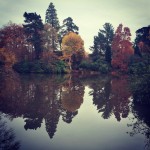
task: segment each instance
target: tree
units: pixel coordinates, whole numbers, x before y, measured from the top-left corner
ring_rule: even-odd
[[[125,71],[125,72],[127,71],[129,62],[131,55],[133,55],[134,51],[132,47],[132,43],[129,41],[131,40],[130,37],[131,36],[130,29],[128,27],[124,27],[124,29],[122,24],[120,24],[117,29],[115,33],[115,36],[114,36],[111,48],[112,48],[112,62],[111,62],[114,69],[120,69],[121,71]]]
[[[50,4],[47,10],[46,9],[45,23],[47,23],[51,24],[53,28],[54,28],[58,31],[60,27],[58,17],[57,19],[57,15],[55,7],[52,2],[51,4],[50,2]]]
[[[137,30],[136,33],[136,38],[134,44],[135,49],[136,47],[135,51],[136,49],[135,53],[139,52],[138,53],[140,56],[142,52],[143,53],[150,53],[150,25],[147,27],[143,27]]]
[[[106,61],[109,63],[111,63],[111,46],[114,34],[114,30],[112,25],[109,23],[105,23],[103,26],[104,30],[99,30],[98,35],[99,36],[95,36],[94,39],[94,44],[91,48],[92,52],[93,50],[92,54],[92,57],[95,59],[93,59],[94,61],[98,59],[100,59],[100,57],[105,58],[105,62]]]
[[[95,62],[96,61],[100,58],[99,57],[102,53],[100,49],[99,43],[98,45],[99,40],[98,36],[94,36],[94,44],[90,49],[92,52],[91,56],[93,61]]]
[[[62,40],[62,47],[63,59],[68,61],[68,64],[71,71],[72,69],[72,64],[73,58],[72,60],[73,55],[76,57],[78,57],[79,53],[82,57],[83,59],[84,53],[84,43],[80,36],[75,33],[71,32],[69,34],[65,35],[63,39]]]
[[[41,16],[36,14],[37,13],[29,13],[25,12],[24,15],[25,19],[24,22],[27,23],[23,25],[24,29],[25,29],[25,33],[26,33],[28,37],[27,36],[27,41],[30,43],[32,43],[35,49],[35,51],[36,59],[40,59],[40,55],[42,51],[42,47],[41,32],[43,29],[43,22],[42,24]]]
[[[52,52],[56,51],[56,50],[58,47],[58,39],[57,32],[55,28],[53,28],[51,24],[48,23],[44,25],[44,29],[42,33],[42,38],[44,51],[45,50],[48,52]]]
[[[21,60],[25,59],[25,57],[28,51],[26,39],[26,35],[24,34],[24,30],[22,26],[20,25],[15,24],[15,23],[10,22],[2,28],[0,30],[0,38],[1,43],[0,43],[2,48],[6,49],[9,53],[11,52],[16,55],[15,56],[17,61],[21,61]]]
[[[105,119],[107,119],[111,117],[113,114],[116,118],[118,122],[119,120],[120,122],[121,118],[125,118],[128,117],[129,111],[129,105],[130,101],[129,98],[131,95],[128,88],[128,80],[126,76],[123,76],[119,78],[115,78],[111,79],[111,78],[107,76],[108,77],[102,77],[94,79],[91,84],[90,87],[92,90],[89,92],[92,97],[93,95],[93,104],[97,107],[97,111],[102,113],[102,117]]]
[[[63,24],[60,29],[59,36],[59,41],[61,45],[62,39],[63,37],[70,32],[74,32],[74,33],[78,34],[79,29],[78,26],[75,25],[72,18],[70,17],[67,18],[63,20]]]
[[[14,53],[13,52],[8,50],[4,48],[0,48],[0,61],[4,63],[6,69],[7,69],[11,68],[14,63],[16,62],[16,58]]]

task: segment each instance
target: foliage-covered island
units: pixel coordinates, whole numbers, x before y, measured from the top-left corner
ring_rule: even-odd
[[[94,38],[93,46],[90,46],[91,54],[85,51],[84,46],[84,42],[79,33],[79,27],[74,23],[72,18],[69,17],[63,20],[63,25],[60,26],[55,7],[51,2],[46,12],[45,19],[45,23],[42,22],[41,16],[36,13],[29,13],[25,12],[23,15],[24,17],[24,21],[23,25],[19,25],[11,22],[4,26],[0,30],[0,66],[3,66],[4,70],[7,72],[13,68],[16,71],[20,73],[47,73],[51,74],[56,73],[58,74],[76,72],[84,72],[110,73],[114,76],[118,76],[121,74],[130,74],[132,79],[131,88],[134,94],[133,95],[134,99],[139,99],[136,101],[140,101],[144,98],[139,94],[140,87],[141,88],[146,90],[142,90],[144,94],[145,103],[149,103],[149,92],[150,58],[150,26],[144,27],[136,31],[136,38],[133,44],[131,41],[131,35],[129,27],[124,27],[120,23],[115,32],[113,26],[109,23],[105,23],[102,30],[101,28],[98,33]]]

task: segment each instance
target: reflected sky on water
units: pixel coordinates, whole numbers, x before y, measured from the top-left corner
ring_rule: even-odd
[[[117,150],[115,149],[127,150],[131,149],[138,150],[142,150],[146,147],[148,150],[149,138],[149,118],[143,109],[132,106],[132,95],[129,91],[128,82],[128,77],[124,76],[119,78],[113,78],[109,76],[91,76],[71,75],[60,76],[38,75],[20,75],[12,73],[13,74],[5,76],[1,75],[0,94],[0,107],[1,117],[0,124],[6,121],[7,128],[11,130],[14,137],[13,142],[19,142],[17,149],[26,150],[34,149],[39,150],[43,149],[46,150],[50,149],[55,150],[84,150],[82,149],[91,150]],[[2,146],[3,141],[0,145],[0,149]],[[4,132],[1,128],[0,132]]]

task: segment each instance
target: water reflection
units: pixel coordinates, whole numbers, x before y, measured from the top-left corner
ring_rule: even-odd
[[[106,77],[104,77],[100,80],[98,79],[94,81],[93,82],[90,87],[92,90],[90,93],[91,96],[93,96],[93,104],[97,106],[97,110],[102,113],[102,117],[105,119],[111,118],[110,117],[113,113],[118,122],[119,120],[120,122],[121,118],[125,118],[128,116],[129,112],[129,104],[130,100],[129,99],[131,95],[131,94],[128,89],[127,82],[127,77],[124,76],[119,78],[114,78],[110,79],[112,78],[108,76]]]
[[[37,75],[36,77],[32,75],[30,76],[24,76],[13,75],[9,76],[4,76],[1,84],[0,101],[0,110],[5,113],[9,115],[9,118],[14,118],[22,116],[24,119],[25,124],[24,127],[25,130],[32,129],[36,130],[36,129],[41,127],[43,120],[45,120],[46,130],[50,138],[54,138],[53,137],[57,129],[57,125],[59,121],[60,116],[62,116],[64,122],[71,123],[74,117],[78,114],[78,110],[81,104],[83,103],[84,87],[81,82],[73,78],[67,76],[63,77],[59,76],[47,76]]]
[[[134,109],[132,109],[134,116],[135,117],[131,118],[131,122],[133,122],[127,125],[132,128],[132,131],[131,132],[127,132],[131,135],[129,136],[134,136],[138,134],[143,134],[145,137],[145,149],[149,149],[150,147],[150,119],[149,108],[147,107],[139,106],[133,103],[133,107],[132,108]]]
[[[19,150],[20,148],[20,142],[18,141],[16,141],[15,136],[13,129],[9,128],[6,123],[6,122],[2,120],[2,114],[0,114],[0,149],[3,150]]]
[[[104,119],[108,119],[115,115],[116,120],[120,122],[122,118],[127,118],[129,114],[130,110],[129,106],[131,94],[128,89],[127,77],[125,76],[118,78],[112,78],[109,76],[95,76],[91,77],[77,76],[73,76],[67,75],[67,76],[25,75],[20,75],[12,73],[11,75],[5,75],[0,77],[1,81],[0,88],[0,112],[7,114],[7,118],[11,120],[15,118],[22,117],[24,120],[24,130],[36,130],[41,127],[43,122],[45,122],[45,127],[48,134],[52,139],[57,131],[57,127],[59,123],[60,119],[68,124],[72,123],[74,119],[79,113],[78,111],[83,103],[83,99],[86,86],[90,90],[89,94],[92,98],[92,103],[96,106],[97,110],[102,116]],[[136,118],[137,118],[137,122],[132,123],[129,125],[134,127],[130,135],[133,135],[140,131],[149,139],[150,133],[149,127],[150,123],[146,114],[142,115],[141,111],[134,106],[131,110]],[[138,128],[144,125],[142,129]]]

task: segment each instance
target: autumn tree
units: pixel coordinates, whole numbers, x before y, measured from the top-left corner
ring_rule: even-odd
[[[114,34],[114,30],[112,25],[109,23],[105,23],[103,26],[104,29],[102,30],[100,29],[97,36],[94,36],[94,43],[92,47],[91,46],[92,56],[94,61],[96,60],[104,57],[105,61],[107,61],[110,65],[111,61],[111,46]]]
[[[7,70],[12,68],[13,64],[16,62],[16,58],[15,54],[11,51],[8,50],[4,48],[0,48],[0,62],[3,62],[5,66],[5,67]]]
[[[60,48],[58,43],[56,47],[56,33],[55,35],[54,35],[54,33],[55,31],[57,33],[60,27],[59,22],[57,15],[57,13],[55,7],[53,3],[50,3],[50,4],[47,10],[46,11],[45,22],[46,24],[50,24],[54,30],[52,32],[53,34],[50,34],[54,36],[52,36],[51,36],[52,46],[54,49],[55,50],[61,49]]]
[[[46,10],[45,23],[48,23],[52,25],[52,27],[56,29],[57,31],[60,27],[59,22],[57,15],[57,13],[55,7],[53,3],[50,3],[48,9]]]
[[[134,51],[132,47],[132,43],[129,41],[131,40],[130,37],[131,36],[130,29],[128,27],[124,27],[124,29],[122,24],[120,24],[117,29],[114,36],[111,48],[112,48],[112,62],[111,62],[114,69],[120,69],[121,71],[125,71],[125,72],[127,71],[130,58],[131,55],[133,55]]]
[[[73,58],[74,57],[78,58],[79,56],[80,55],[83,59],[84,55],[84,43],[80,36],[75,33],[71,32],[69,34],[65,35],[63,39],[62,40],[62,47],[63,59],[67,61],[68,61],[68,63],[70,70],[72,70]],[[81,59],[80,60],[81,62]]]
[[[42,44],[43,50],[41,59],[45,62],[52,62],[56,60],[57,58],[58,60],[58,56],[55,53],[57,49],[59,44],[58,43],[58,37],[56,29],[51,26],[51,24],[47,23],[44,26],[44,30],[42,32],[42,42],[43,40]]]
[[[74,32],[74,33],[78,34],[79,29],[78,26],[77,27],[75,23],[74,23],[72,18],[70,17],[67,18],[63,20],[63,24],[60,28],[59,35],[59,41],[61,45],[62,39],[66,34],[70,32]]]
[[[26,35],[24,34],[24,30],[22,26],[23,25],[14,24],[16,23],[9,22],[9,23],[0,29],[0,38],[1,44],[0,42],[1,48],[2,48],[6,49],[10,54],[10,52],[14,54],[15,54],[16,60],[19,61],[24,60],[26,55],[28,54],[28,49],[26,39]]]
[[[53,52],[57,50],[58,46],[58,39],[57,32],[55,28],[53,28],[51,24],[48,23],[44,25],[44,28],[42,34],[43,47],[45,51]]]
[[[40,56],[42,51],[42,47],[41,32],[43,29],[43,24],[41,18],[41,16],[36,14],[37,13],[29,13],[25,12],[24,14],[25,20],[24,19],[25,24],[23,26],[25,30],[25,32],[28,38],[27,39],[28,42],[33,44],[35,51],[36,59],[40,59]]]

